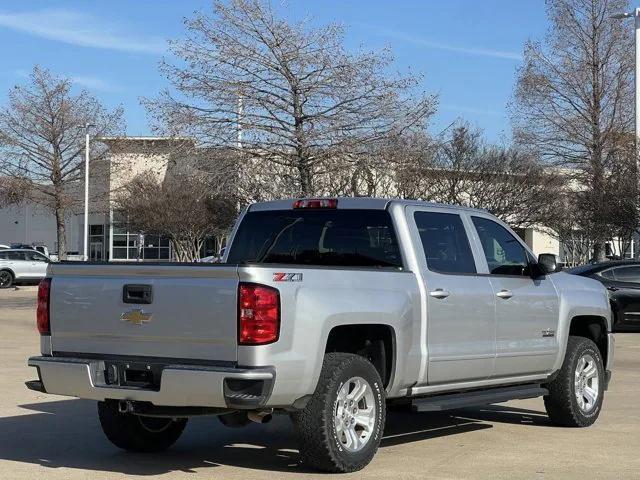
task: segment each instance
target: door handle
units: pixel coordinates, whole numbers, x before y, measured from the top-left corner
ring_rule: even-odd
[[[608,288],[607,286],[607,290],[614,292],[619,290],[618,288],[613,286],[609,286]]]
[[[511,291],[506,289],[502,289],[495,295],[498,297],[504,299],[508,299],[512,297],[513,295]]]
[[[447,298],[450,294],[450,292],[446,290],[440,289],[442,288],[438,288],[433,291],[429,292],[430,296],[435,298],[442,299]]]

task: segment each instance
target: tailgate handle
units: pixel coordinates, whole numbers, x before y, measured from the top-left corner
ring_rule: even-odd
[[[127,284],[123,286],[123,302],[130,304],[151,304],[153,300],[153,291],[151,285],[133,284]]]

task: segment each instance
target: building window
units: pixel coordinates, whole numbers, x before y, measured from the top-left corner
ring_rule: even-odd
[[[158,235],[144,235],[143,249],[144,259],[149,259],[166,260],[170,259],[170,253],[169,240]]]
[[[167,238],[154,234],[140,234],[136,232],[129,231],[128,225],[121,218],[119,222],[114,221],[113,230],[113,260],[145,261],[171,260],[171,251],[169,241]]]
[[[102,261],[106,258],[105,251],[105,244],[106,244],[104,235],[106,230],[104,225],[89,225],[89,259],[92,261]]]

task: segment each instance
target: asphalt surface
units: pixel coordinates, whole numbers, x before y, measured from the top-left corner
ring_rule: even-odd
[[[301,468],[289,418],[280,415],[267,425],[254,425],[241,429],[227,429],[214,418],[191,419],[183,436],[171,450],[160,455],[129,454],[118,450],[104,438],[99,426],[94,402],[41,394],[27,390],[22,382],[35,378],[35,371],[26,366],[27,357],[39,353],[39,340],[35,325],[35,287],[24,287],[17,290],[0,290],[0,479],[106,479],[131,477],[234,479],[329,477]],[[389,413],[384,439],[376,457],[366,470],[340,478],[487,479],[640,479],[640,416],[637,403],[640,398],[640,334],[618,334],[613,380],[599,421],[588,429],[566,429],[552,426],[546,417],[541,399],[517,401],[495,406],[460,410],[441,414],[409,414]]]

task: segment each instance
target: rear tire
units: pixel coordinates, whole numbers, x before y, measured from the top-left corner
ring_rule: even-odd
[[[303,410],[291,415],[297,435],[302,462],[306,466],[322,471],[333,472],[353,472],[362,469],[371,461],[377,450],[383,434],[386,410],[384,388],[378,372],[369,361],[358,355],[343,353],[329,353],[325,355],[322,369],[315,392]]]
[[[148,417],[118,412],[118,402],[110,401],[98,402],[98,413],[103,432],[114,445],[122,449],[133,452],[157,452],[165,450],[174,444],[182,434],[187,422],[186,418],[179,419]]]
[[[554,380],[547,384],[549,394],[544,397],[544,404],[549,417],[554,424],[567,427],[586,427],[592,425],[598,417],[602,407],[604,392],[605,380],[603,362],[599,349],[593,341],[585,337],[569,336],[563,365]]]
[[[6,270],[2,270],[1,272],[0,270],[0,289],[10,288],[13,284],[14,282],[14,277],[12,273],[10,271]]]

